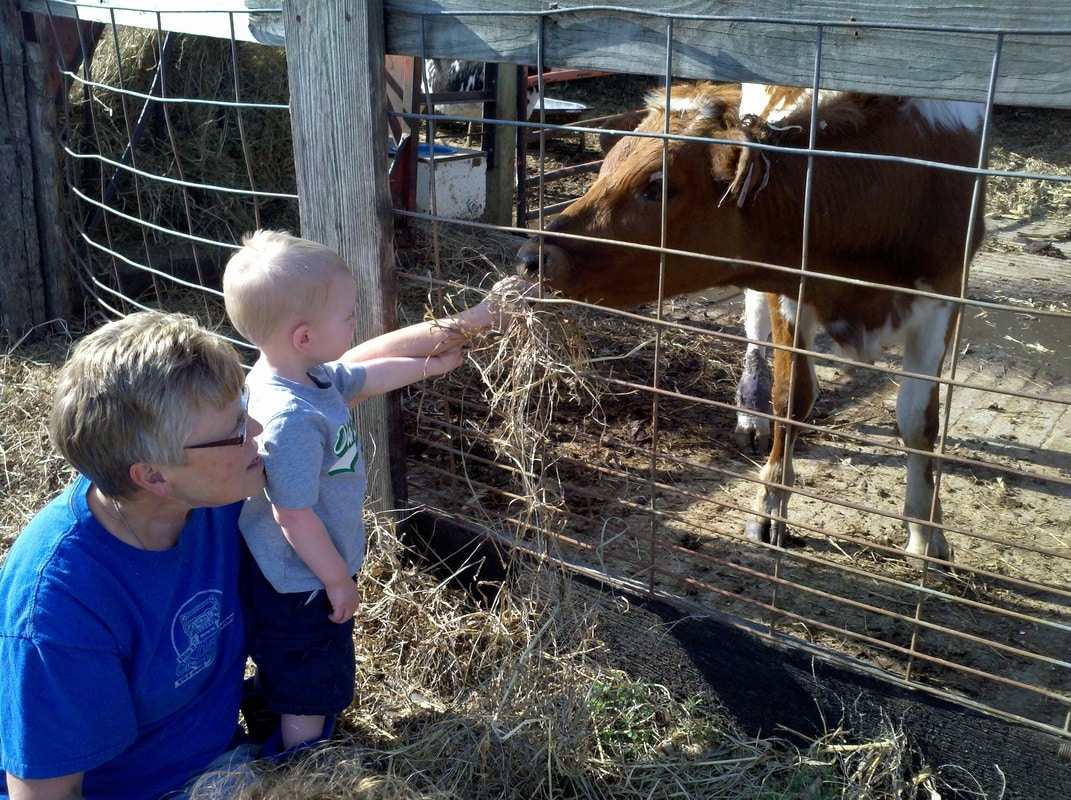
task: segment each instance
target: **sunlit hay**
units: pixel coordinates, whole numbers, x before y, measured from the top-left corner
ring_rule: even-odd
[[[977,785],[968,773],[953,766],[913,769],[916,760],[900,732],[861,742],[849,731],[837,729],[801,752],[782,739],[746,737],[707,707],[673,698],[664,688],[630,679],[599,639],[599,616],[572,595],[566,574],[550,569],[523,570],[524,562],[493,610],[475,609],[463,593],[417,568],[391,528],[378,519],[369,518],[369,555],[359,580],[363,597],[354,641],[358,672],[354,702],[341,719],[338,739],[286,767],[265,768],[253,785],[224,795],[229,800],[494,800],[541,798],[625,800],[714,797],[729,800],[764,798],[851,798],[861,800],[925,800]],[[65,340],[5,351],[0,395],[13,423],[3,429],[23,428],[27,443],[6,454],[5,470],[33,464],[31,480],[67,482],[61,464],[35,463],[52,450],[37,440],[54,368],[66,358],[70,343]],[[12,487],[30,513],[53,496],[59,487]],[[206,790],[193,792],[194,800],[223,800]]]
[[[73,474],[63,459],[57,454],[48,437],[47,421],[51,408],[54,377],[72,343],[69,337],[57,335],[34,343],[4,341],[0,347],[0,409],[4,422],[0,429],[0,557],[29,520],[68,483]]]
[[[438,800],[452,797],[437,791],[419,791],[411,787],[408,780],[367,773],[359,767],[351,768],[346,761],[326,768],[310,763],[295,771],[267,778],[263,782],[240,796],[244,800]]]
[[[1055,214],[1067,214],[1071,209],[1071,183],[1037,179],[990,177],[987,186],[987,213],[991,216],[1027,220],[1032,220]],[[990,167],[997,169],[1040,175],[1071,175],[1071,164],[1058,165],[1045,158],[1013,153],[1002,147],[993,147]]]
[[[746,742],[726,724],[672,698],[664,688],[634,682],[622,671],[605,666],[594,613],[573,603],[564,573],[546,569],[521,573],[511,591],[501,594],[494,610],[474,609],[462,593],[405,565],[404,552],[390,528],[373,525],[368,559],[361,575],[362,602],[355,639],[359,675],[353,704],[343,717],[347,740],[320,751],[288,772],[267,776],[275,795],[246,794],[242,797],[337,797],[320,787],[336,788],[328,777],[341,772],[342,791],[355,791],[365,766],[390,779],[404,780],[414,796],[470,799],[551,797],[567,788],[569,797],[671,797],[681,785],[698,798],[711,784],[712,770],[720,769],[720,786],[743,785],[739,794],[721,793],[721,797],[753,797],[755,774],[747,768],[771,760],[782,744]],[[352,766],[336,771],[330,759],[348,759]]]
[[[355,721],[424,711],[439,712],[471,688],[483,685],[502,663],[513,660],[538,625],[531,620],[532,609],[511,604],[505,594],[495,610],[473,607],[465,593],[449,589],[444,582],[403,565],[403,550],[391,530],[379,525],[371,528],[367,559],[361,575],[363,601],[358,616],[356,637],[358,668],[358,680],[355,701],[347,716]],[[378,735],[390,735],[373,724],[367,729]]]
[[[290,764],[276,765],[264,762],[209,773],[201,777],[190,790],[190,800],[317,800],[431,800],[442,796],[437,793],[420,793],[407,785],[407,781],[376,772],[368,761],[368,752],[361,747],[332,743],[313,747],[298,760]]]
[[[1065,134],[1068,112],[1050,109],[1000,108],[994,119],[994,143],[989,152],[989,168],[1038,175],[1071,177],[1071,143]],[[992,177],[987,180],[986,203],[987,215],[1031,221],[1054,215],[1066,214],[1071,208],[1071,182],[1035,179]],[[1005,141],[1015,143],[1014,149],[1006,145]]]
[[[358,617],[356,639],[358,679],[354,703],[346,715],[347,726],[360,733],[357,737],[374,748],[388,774],[404,776],[424,793],[467,798],[533,796],[546,772],[540,768],[530,777],[536,761],[546,762],[546,728],[562,716],[556,698],[576,698],[583,675],[574,670],[593,646],[590,619],[562,605],[539,605],[532,599],[542,593],[563,597],[562,574],[546,570],[522,578],[516,592],[501,592],[493,609],[475,609],[464,594],[402,564],[404,552],[390,529],[378,524],[372,530],[368,559],[361,575],[363,602]],[[566,753],[578,752],[578,727],[558,738]],[[534,592],[531,582],[543,584]]]
[[[900,732],[858,744],[847,731],[836,729],[802,752],[783,739],[745,737],[733,724],[695,702],[677,700],[665,687],[638,681],[614,666],[598,637],[598,612],[576,603],[564,575],[550,570],[526,571],[493,611],[474,610],[460,592],[409,566],[404,549],[390,528],[373,520],[368,560],[360,578],[363,597],[355,640],[359,676],[353,706],[344,714],[341,739],[313,748],[308,755],[282,767],[266,767],[259,780],[233,796],[242,800],[377,800],[384,797],[420,800],[487,800],[545,798],[656,800],[684,797],[748,800],[763,797],[884,799],[926,797],[923,787],[938,791],[945,785],[939,773],[909,773],[907,740]],[[193,792],[194,800],[218,799],[219,794]]]
[[[511,319],[499,334],[474,347],[469,359],[483,382],[483,395],[495,428],[490,442],[498,459],[514,465],[520,478],[519,493],[528,503],[523,512],[527,525],[543,533],[554,532],[565,517],[546,512],[563,504],[561,488],[555,476],[552,441],[548,433],[557,419],[559,406],[567,404],[589,409],[590,414],[599,415],[600,391],[590,377],[591,355],[585,327],[568,307],[526,298],[516,291],[510,291],[502,298]]]
[[[480,520],[489,528],[516,540],[559,530],[563,517],[549,512],[562,504],[560,485],[553,473],[552,450],[548,433],[562,403],[578,405],[597,415],[600,395],[590,377],[590,348],[586,336],[591,327],[583,322],[577,306],[522,296],[523,284],[505,291],[498,301],[512,319],[510,323],[471,336],[466,366],[452,377],[480,391],[488,409],[477,436],[489,445],[498,460],[515,468],[519,485],[510,489],[525,500],[514,504],[513,516],[520,521],[516,532],[503,532],[501,519]],[[482,301],[494,285],[508,277],[510,265],[523,238],[504,232],[474,230],[462,224],[413,222],[407,232],[413,248],[408,258],[410,271],[398,285],[401,324],[444,317]],[[474,503],[470,513],[480,515],[480,506]]]
[[[460,223],[411,219],[406,221],[404,240],[406,246],[399,251],[400,268],[398,290],[400,324],[404,325],[452,313],[477,303],[498,279],[512,272],[510,266],[524,238],[507,231],[479,229]]]

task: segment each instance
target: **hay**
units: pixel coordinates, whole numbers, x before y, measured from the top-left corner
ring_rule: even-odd
[[[1065,182],[1071,175],[1071,146],[1064,132],[1071,113],[1066,111],[1023,108],[1000,108],[995,118],[993,145],[989,154],[989,166],[994,169],[1038,175],[1061,176],[1064,181],[995,177],[988,178],[986,210],[987,216],[1009,218],[1030,221],[1046,217],[1065,216],[1071,212],[1071,183]]]
[[[0,412],[5,422],[0,428],[0,555],[4,554],[18,533],[29,521],[70,479],[71,471],[53,449],[47,434],[47,421],[51,406],[51,393],[55,371],[65,359],[71,343],[68,337],[56,335],[42,341],[15,343],[5,341],[0,358]]]
[[[235,795],[246,800],[364,798],[480,800],[484,798],[643,798],[716,797],[730,800],[788,798],[932,798],[946,783],[941,774],[911,767],[918,760],[894,725],[876,742],[857,742],[850,731],[837,729],[802,751],[783,739],[751,739],[706,708],[671,695],[664,687],[640,682],[614,666],[600,639],[597,613],[572,601],[568,576],[543,562],[513,564],[516,580],[491,609],[473,607],[465,595],[410,565],[413,559],[384,520],[369,519],[369,555],[360,577],[362,596],[354,641],[358,670],[354,702],[342,717],[340,738],[284,768],[266,769],[255,783]],[[516,310],[514,325],[474,342],[470,360],[494,424],[487,427],[496,456],[518,468],[531,527],[553,532],[549,511],[562,502],[545,444],[559,405],[570,402],[598,416],[602,392],[591,384],[592,360],[611,357],[592,340],[594,328],[573,306],[506,298]],[[508,269],[519,240],[510,234],[471,230],[463,226],[413,224],[414,252],[428,254],[424,263],[409,263],[399,289],[402,324],[469,306]],[[31,439],[11,449],[4,438],[5,476],[51,450],[39,433],[46,392],[34,403],[6,392],[51,386],[50,371],[63,355],[42,364],[20,355],[3,360],[4,405],[25,408]],[[12,485],[7,495],[25,494],[17,515],[3,513],[15,525],[3,543],[65,482],[66,470],[54,459],[44,462],[52,484],[31,476],[39,491]],[[254,224],[242,223],[218,238],[231,241]],[[504,537],[521,538],[488,518],[487,526]],[[726,376],[717,359],[707,359],[721,381]],[[666,338],[666,352],[690,348]],[[218,323],[218,309],[206,309],[210,324]],[[204,787],[194,797],[215,797]]]
[[[148,174],[209,186],[294,194],[296,183],[292,154],[285,49],[238,42],[232,54],[231,41],[174,34],[165,76],[165,96],[173,101],[153,103],[144,129],[132,153],[131,165]],[[269,198],[254,199],[246,195],[191,187],[185,188],[163,181],[125,174],[109,207],[146,223],[132,223],[115,214],[106,215],[108,244],[125,253],[142,245],[150,248],[172,244],[174,239],[153,225],[227,243],[237,241],[242,234],[261,226],[298,230],[297,201]],[[147,101],[117,90],[149,94],[159,59],[160,48],[156,30],[118,27],[102,36],[91,61],[90,81],[74,81],[68,96],[68,146],[74,151],[119,161],[134,136],[133,127]],[[98,201],[114,170],[109,164],[74,159],[72,182]],[[236,108],[222,104],[235,102],[237,96],[244,103],[285,106],[281,108]]]
[[[456,372],[453,385],[480,393],[485,407],[481,413],[471,411],[468,423],[475,439],[490,448],[496,462],[514,467],[508,471],[518,479],[511,490],[524,499],[512,507],[514,523],[509,530],[502,530],[502,520],[489,516],[478,502],[466,506],[472,517],[516,544],[535,536],[530,546],[545,554],[565,525],[565,516],[552,511],[565,507],[560,482],[554,474],[556,445],[548,434],[561,406],[585,408],[588,416],[600,418],[599,402],[604,390],[594,382],[591,311],[553,299],[523,296],[524,282],[502,293],[499,302],[512,318],[509,324],[472,336],[466,365]],[[423,277],[411,272],[404,275],[399,305],[403,322],[439,318],[483,300],[490,287],[512,274],[511,264],[523,239],[513,234],[467,228],[463,225],[415,222],[410,227],[410,269],[421,269]],[[426,262],[414,265],[412,256],[423,254]],[[422,396],[415,414],[424,414]]]
[[[564,507],[564,494],[554,472],[553,446],[549,432],[561,405],[568,403],[589,408],[588,415],[598,415],[601,392],[590,377],[591,350],[587,335],[588,328],[578,323],[578,315],[565,308],[523,298],[515,291],[502,298],[513,318],[502,335],[486,337],[485,342],[474,347],[470,359],[482,382],[489,418],[496,422],[489,442],[498,461],[515,465],[520,481],[518,493],[525,498],[520,525],[511,538],[520,539],[522,530],[536,531],[540,538],[562,532],[566,517],[549,512]],[[543,552],[553,539],[544,539],[536,546]]]
[[[919,798],[941,782],[931,771],[911,772],[906,738],[889,724],[889,734],[873,742],[854,742],[849,731],[835,730],[802,752],[780,738],[751,739],[696,704],[672,697],[664,687],[634,681],[624,671],[606,666],[595,614],[573,604],[565,574],[548,569],[525,572],[516,590],[501,594],[495,609],[475,610],[461,593],[408,566],[408,556],[390,528],[372,521],[370,555],[360,579],[364,602],[359,610],[355,644],[359,675],[354,704],[343,717],[344,735],[285,768],[267,768],[256,782],[237,795],[241,800],[376,798],[383,797],[476,800],[511,798],[637,798],[717,797],[726,800],[765,798]],[[193,792],[197,800],[216,796],[206,789]]]
[[[1059,214],[1066,215],[1071,212],[1071,183],[1037,179],[990,177],[987,187],[987,216],[1029,221]],[[1069,166],[1057,164],[1040,157],[1011,152],[997,145],[991,152],[991,166],[998,169],[1036,175],[1068,175]]]
[[[717,797],[729,800],[788,798],[922,798],[944,785],[941,776],[909,768],[914,760],[902,735],[893,729],[878,742],[856,742],[849,731],[836,730],[802,752],[783,739],[751,739],[700,705],[672,696],[664,687],[639,682],[617,667],[599,637],[599,617],[572,597],[568,576],[546,564],[514,563],[515,581],[492,608],[473,608],[466,595],[416,568],[390,524],[369,518],[369,556],[360,578],[362,596],[354,642],[358,671],[354,702],[342,718],[340,740],[314,749],[309,756],[287,767],[262,771],[255,783],[230,796],[251,800],[332,800],[344,798],[422,800],[480,800],[494,798],[627,798]],[[589,390],[582,374],[588,351],[569,325],[559,330],[546,304],[524,302],[514,325],[498,339],[491,337],[473,353],[512,435],[502,437],[505,458],[530,459],[526,437],[541,435],[539,424],[556,398],[584,397]],[[71,342],[59,338],[38,349],[10,348],[1,361],[3,405],[12,424],[4,426],[5,476],[23,472],[26,482],[8,486],[7,497],[19,496],[20,519],[4,510],[13,532],[67,480],[68,473],[42,436],[54,368],[65,359]],[[539,392],[529,396],[510,390],[510,382],[552,362],[560,375],[543,381]],[[193,797],[216,797],[204,786]],[[522,405],[534,414],[518,420]]]
[[[745,737],[727,721],[613,667],[598,634],[597,613],[573,603],[567,574],[543,560],[514,562],[515,581],[490,609],[473,607],[466,596],[428,575],[405,567],[409,560],[390,525],[372,521],[355,640],[359,675],[354,703],[345,715],[346,740],[322,747],[288,771],[273,771],[241,797],[352,797],[489,798],[834,797],[905,797],[904,736],[892,733],[878,745],[854,745],[848,733],[837,731],[803,754],[781,739],[757,740]],[[561,504],[561,491],[544,448],[559,403],[582,404],[598,414],[600,391],[592,384],[591,327],[574,307],[529,299],[512,290],[501,297],[513,324],[475,339],[468,361],[483,387],[490,441],[497,457],[514,465],[521,477],[524,508],[516,511],[524,522],[511,532],[489,516],[482,521],[491,531],[520,545],[527,531],[552,532],[550,510]],[[516,239],[493,240],[453,226],[414,227],[414,240],[434,239],[424,278],[411,281],[400,305],[412,315],[423,299],[422,318],[436,318],[481,299],[470,288],[495,282],[516,248]]]

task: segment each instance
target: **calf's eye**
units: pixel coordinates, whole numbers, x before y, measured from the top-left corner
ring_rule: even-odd
[[[662,180],[652,180],[641,193],[641,200],[645,203],[656,202],[660,202],[662,198],[663,188]]]
[[[664,193],[667,199],[672,199],[675,193],[672,187],[665,188],[663,179],[660,174],[656,174],[651,179],[647,185],[640,193],[640,200],[644,203],[661,203]]]

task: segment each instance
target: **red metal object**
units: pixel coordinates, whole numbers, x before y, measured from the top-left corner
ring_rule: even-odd
[[[607,75],[612,73],[605,71],[585,69],[566,69],[562,70],[551,71],[542,73],[542,80],[544,84],[549,83],[566,81]],[[536,74],[528,77],[528,87],[538,86],[540,81],[540,75]]]
[[[398,115],[413,112],[419,102],[421,60],[413,57],[388,55],[385,63],[387,78],[387,97],[388,113],[388,121],[394,145],[394,157],[389,172],[389,177],[392,203],[397,209],[414,210],[416,203],[416,178],[418,162],[419,124],[416,120]]]

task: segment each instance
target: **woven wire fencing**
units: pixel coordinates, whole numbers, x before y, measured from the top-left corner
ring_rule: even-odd
[[[66,185],[71,198],[72,269],[88,305],[112,317],[150,306],[194,314],[213,327],[226,327],[220,288],[223,266],[242,234],[259,227],[298,229],[297,199],[291,146],[285,49],[232,39],[175,33],[162,28],[159,16],[147,15],[144,27],[80,20],[80,41],[71,39],[70,19],[57,13],[49,18],[57,39],[67,36],[66,63],[56,64],[70,88],[61,97]]]
[[[527,362],[498,360],[493,346],[450,375],[412,389],[405,397],[410,503],[483,529],[538,556],[560,560],[632,591],[647,592],[855,663],[860,668],[1066,736],[1071,695],[1071,358],[1071,275],[1065,259],[1071,234],[1067,103],[1054,94],[1053,109],[987,104],[982,137],[988,142],[986,237],[963,280],[962,319],[950,343],[942,380],[937,472],[954,567],[921,571],[903,557],[904,449],[895,431],[895,390],[902,378],[901,356],[892,350],[870,365],[845,358],[821,335],[813,351],[822,393],[797,445],[787,546],[757,545],[744,538],[763,457],[735,442],[734,393],[745,345],[740,290],[727,286],[620,311],[558,300],[535,304]],[[256,227],[298,228],[287,104],[285,49],[236,37],[250,20],[236,11],[228,35],[169,34],[158,17],[141,28],[106,23],[76,69],[65,63],[65,156],[72,199],[73,265],[89,302],[110,316],[147,306],[192,311],[213,325],[226,325],[218,290],[222,266],[241,233]],[[528,134],[521,182],[537,212],[531,225],[495,226],[431,209],[400,210],[398,291],[403,323],[471,301],[474,288],[511,269],[513,255],[531,229],[549,223],[554,209],[582,194],[592,182],[607,129],[555,118],[548,101],[527,121],[511,123]],[[566,64],[614,73],[542,91],[574,99],[595,117],[643,107],[645,91],[673,85],[679,33],[688,25],[730,29],[743,20],[665,14],[640,16],[651,33],[642,59],[593,47],[589,63],[577,54]],[[528,63],[551,69],[542,56],[566,30],[551,13],[456,18],[493,26],[521,39]],[[434,15],[394,14],[387,4],[387,30],[424,30],[418,41],[395,34],[399,54],[426,57],[470,55],[435,34]],[[1015,31],[918,23],[896,29],[907,36],[938,42],[969,39],[996,64]],[[477,158],[458,164],[431,156],[418,176],[434,196],[455,181],[470,187]],[[792,20],[793,30],[813,44],[807,85],[823,86],[823,26]],[[1039,46],[1067,47],[1071,31],[1048,30]],[[1003,74],[995,69],[992,84],[972,87],[976,95],[996,97]],[[785,24],[773,16],[746,20],[748,25]],[[550,335],[563,320],[572,342]],[[858,22],[859,36],[883,32]],[[545,181],[554,170],[570,180]]]

